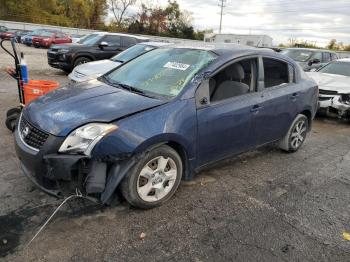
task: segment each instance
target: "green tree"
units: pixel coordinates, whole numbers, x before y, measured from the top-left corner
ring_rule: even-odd
[[[337,50],[337,48],[338,50],[337,43],[336,39],[332,39],[329,43],[326,48],[332,50]]]

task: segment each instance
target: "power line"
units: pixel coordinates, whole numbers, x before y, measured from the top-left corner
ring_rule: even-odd
[[[226,0],[220,0],[220,2],[221,2],[219,6],[221,7],[220,16],[220,23],[219,32],[221,35],[222,25],[223,12],[224,6],[225,8],[224,2],[225,4]]]

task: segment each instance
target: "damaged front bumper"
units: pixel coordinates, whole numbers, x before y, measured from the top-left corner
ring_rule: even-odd
[[[327,115],[331,116],[335,116],[341,118],[349,118],[350,116],[350,94],[322,94],[322,90],[320,90],[319,101],[319,112],[324,113]]]
[[[104,204],[110,203],[117,187],[129,170],[130,170],[137,160],[137,156],[120,159],[108,160],[96,159],[83,155],[58,154],[58,150],[63,142],[65,138],[49,135],[42,147],[38,150],[27,145],[24,141],[19,133],[19,129],[15,130],[15,145],[16,153],[20,161],[20,171],[27,177],[41,190],[50,195],[60,198],[75,194],[77,189],[85,195],[94,197]]]

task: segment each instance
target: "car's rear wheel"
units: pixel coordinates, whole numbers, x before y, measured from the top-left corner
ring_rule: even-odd
[[[90,62],[91,62],[91,59],[86,57],[80,57],[76,59],[74,63],[74,67],[76,67],[76,66]]]
[[[303,144],[306,138],[307,133],[309,128],[309,124],[308,119],[305,115],[301,114],[299,114],[295,119],[292,124],[284,138],[280,141],[279,146],[281,149],[287,152],[296,152]]]
[[[165,145],[156,148],[145,154],[145,157],[138,163],[134,167],[128,176],[123,181],[121,185],[121,191],[126,200],[133,206],[144,209],[152,208],[160,205],[169,200],[177,190],[181,180],[183,169],[182,161],[177,152],[170,147]]]

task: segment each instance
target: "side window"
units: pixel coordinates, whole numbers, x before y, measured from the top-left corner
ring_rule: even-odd
[[[57,33],[55,36],[55,38],[63,38],[63,35],[61,33]]]
[[[324,52],[323,55],[323,63],[327,63],[331,61],[331,54],[329,53]]]
[[[264,72],[264,78],[265,88],[268,88],[281,85],[284,84],[289,83],[289,68],[288,64],[282,61],[274,59],[267,58],[263,58]]]
[[[135,38],[131,37],[123,37],[125,36],[121,37],[122,41],[122,46],[125,47],[129,47],[135,45],[137,42]]]
[[[335,53],[331,53],[331,60],[334,61],[332,60],[337,60],[338,58],[336,54]]]
[[[120,36],[110,35],[108,35],[102,39],[103,42],[107,42],[110,47],[115,47],[120,46]]]
[[[245,59],[230,65],[223,69],[212,77],[209,81],[209,88],[210,100],[213,102],[219,101],[246,94],[250,92],[256,88],[257,72],[257,58],[252,58],[250,59]]]
[[[322,57],[322,53],[320,52],[316,52],[315,54],[314,52],[313,59],[318,59],[321,63],[323,59]]]

